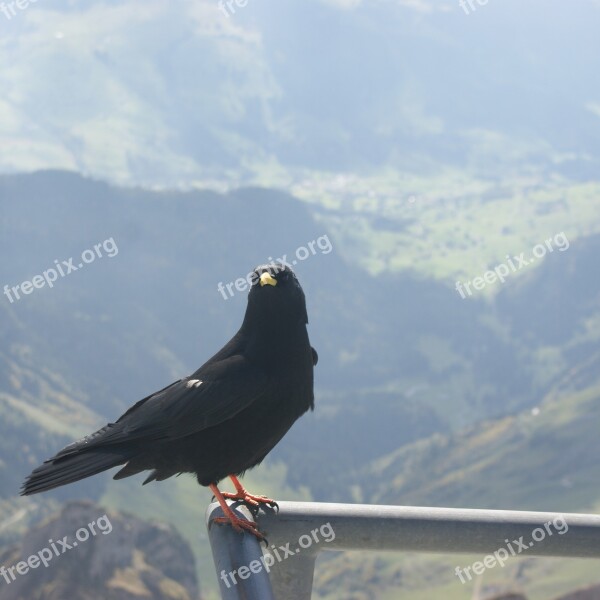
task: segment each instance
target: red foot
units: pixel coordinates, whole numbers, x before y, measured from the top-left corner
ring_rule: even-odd
[[[276,506],[277,503],[272,499],[265,496],[251,494],[244,489],[234,493],[223,492],[223,496],[228,499],[236,501],[240,501],[257,507],[261,504],[267,504],[271,506]]]
[[[258,529],[256,523],[239,518],[234,515],[230,516],[224,517],[216,517],[214,520],[215,523],[224,524],[229,524],[238,532],[248,531],[254,535],[261,541],[265,539],[265,537]]]
[[[241,501],[248,504],[253,507],[257,507],[261,504],[266,504],[277,508],[277,504],[274,500],[262,495],[255,495],[248,492],[241,483],[236,476],[230,474],[230,478],[236,489],[236,493],[223,493],[223,497],[236,501]]]
[[[256,523],[237,517],[233,512],[227,503],[225,498],[221,491],[217,488],[216,484],[210,484],[210,488],[217,499],[223,511],[224,516],[215,518],[213,522],[221,524],[230,524],[236,531],[241,532],[246,531],[252,534],[261,541],[266,540],[265,536],[259,531]],[[238,485],[236,485],[236,490],[240,491]]]

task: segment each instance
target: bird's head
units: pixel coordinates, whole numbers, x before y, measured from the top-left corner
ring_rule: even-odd
[[[292,269],[288,266],[278,262],[258,266],[254,270],[252,276],[252,284],[249,294],[247,316],[251,316],[265,326],[271,324],[281,326],[289,325],[293,326],[299,323],[306,324],[308,320],[304,293],[296,276]]]

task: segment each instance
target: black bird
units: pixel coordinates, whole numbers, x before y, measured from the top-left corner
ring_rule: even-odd
[[[255,507],[262,503],[275,504],[271,499],[248,493],[236,477],[260,463],[301,415],[314,408],[313,367],[317,362],[317,353],[310,345],[306,326],[308,322],[304,293],[294,273],[286,264],[272,263],[257,267],[253,272],[247,307],[241,328],[227,344],[194,373],[137,402],[115,422],[68,446],[32,472],[23,485],[21,495],[31,495],[83,479],[119,465],[125,465],[113,478],[120,479],[147,470],[152,471],[144,482],[160,481],[181,473],[194,473],[200,485],[210,487],[226,516],[219,521],[231,523],[237,531],[245,529],[262,538],[254,523],[237,518],[227,505],[225,497],[243,501]],[[229,475],[237,493],[221,493],[216,484]]]

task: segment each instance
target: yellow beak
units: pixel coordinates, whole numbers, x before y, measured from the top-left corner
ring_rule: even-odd
[[[260,277],[260,284],[262,288],[265,285],[277,286],[277,280],[271,276],[272,275],[268,272],[264,272]]]

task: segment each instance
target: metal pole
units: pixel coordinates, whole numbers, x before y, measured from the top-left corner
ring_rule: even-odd
[[[309,600],[312,583],[312,572],[316,555],[323,550],[361,550],[480,554],[482,559],[511,543],[520,556],[600,557],[600,516],[587,514],[411,507],[285,502],[279,502],[279,511],[261,511],[258,520],[259,527],[267,536],[271,548],[287,547],[293,554],[276,561],[271,570],[272,591],[278,600]],[[331,529],[334,533],[327,542],[320,531],[328,533]],[[248,597],[262,600],[271,596],[260,595]],[[245,596],[222,596],[228,600]],[[239,536],[230,541],[239,546]],[[209,519],[214,509],[214,505],[209,508]],[[307,547],[301,549],[300,538]],[[522,548],[513,542],[521,540]]]

